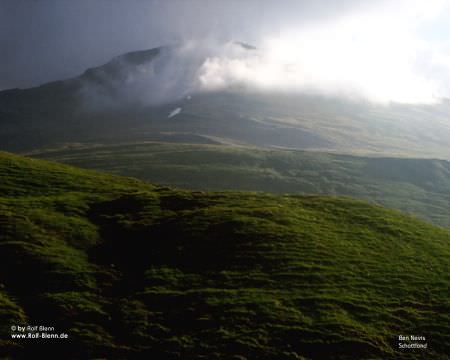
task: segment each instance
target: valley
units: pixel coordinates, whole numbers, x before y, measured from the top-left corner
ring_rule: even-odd
[[[58,149],[32,152],[33,157],[52,160],[72,165],[136,178],[164,185],[197,190],[239,190],[268,192],[282,194],[321,194],[347,196],[368,201],[406,212],[444,227],[450,228],[450,163],[442,160],[405,158],[366,157],[306,151],[271,149],[230,145],[173,143],[165,142],[138,142],[109,145],[91,145],[75,144]]]

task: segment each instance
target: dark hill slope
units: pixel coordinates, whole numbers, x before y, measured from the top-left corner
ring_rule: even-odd
[[[101,138],[120,138],[129,128],[134,126],[138,110],[125,106],[119,109],[111,104],[115,103],[126,103],[119,98],[125,94],[119,90],[124,87],[130,77],[135,75],[142,67],[147,66],[155,59],[163,48],[156,48],[149,50],[131,52],[114,58],[106,64],[88,69],[78,77],[44,84],[40,86],[26,89],[15,89],[0,91],[0,150],[19,151],[25,149],[30,149],[68,141],[89,141]],[[106,103],[101,99],[109,99]]]
[[[136,180],[106,175],[42,161],[0,153],[0,287],[1,355],[26,358],[43,354],[66,358],[122,358],[287,359],[310,358],[316,359],[417,358],[444,359],[449,351],[449,306],[448,281],[450,233],[395,211],[344,198],[285,196],[234,192],[212,193],[184,191],[152,186]],[[54,325],[56,333],[68,332],[70,339],[33,340],[29,339],[11,340],[11,325]],[[427,350],[398,350],[397,337],[402,333],[426,336]]]

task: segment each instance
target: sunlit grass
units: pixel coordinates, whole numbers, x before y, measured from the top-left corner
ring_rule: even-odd
[[[48,324],[70,335],[71,341],[52,348],[53,353],[85,358],[245,358],[281,359],[316,358],[423,358],[444,359],[448,353],[449,313],[448,281],[450,232],[401,213],[348,198],[317,196],[272,195],[263,193],[190,191],[150,185],[133,179],[117,177],[2,153],[0,159],[0,306],[2,352],[13,357],[35,355],[45,351],[32,342],[13,342],[9,337],[11,325]],[[427,338],[428,350],[398,351],[396,338],[403,333],[422,335]]]

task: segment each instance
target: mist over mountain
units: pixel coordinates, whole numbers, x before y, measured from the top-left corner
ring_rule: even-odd
[[[285,25],[320,21],[335,17],[353,8],[361,7],[360,2],[353,0],[343,0],[338,3],[327,0],[318,0],[313,2],[306,0],[285,0],[282,6],[276,0],[267,0],[263,2],[256,0],[205,1],[201,0],[117,0],[113,2],[107,1],[77,0],[51,0],[29,1],[1,0],[0,5],[0,46],[2,53],[0,71],[0,90],[19,87],[24,88],[75,76],[91,66],[104,63],[116,55],[140,49],[150,49],[164,44],[181,43],[195,39],[214,39],[221,42],[231,39],[240,39],[258,46],[260,37],[278,32]]]
[[[0,92],[0,145],[3,150],[28,151],[42,147],[52,147],[74,142],[105,142],[158,140],[238,144],[351,153],[430,157],[449,159],[450,127],[448,121],[450,106],[446,99],[430,104],[379,103],[352,97],[302,91],[286,91],[275,88],[264,88],[246,79],[247,67],[240,69],[241,58],[254,59],[262,55],[260,49],[237,42],[215,43],[209,44],[196,42],[132,52],[118,56],[104,65],[88,69],[78,77],[50,83],[24,90],[14,89]],[[226,74],[214,65],[214,59],[233,59],[229,61],[237,70]]]
[[[256,51],[256,47],[240,42],[229,42],[221,44],[191,42],[173,46],[164,46],[148,50],[131,52],[114,58],[105,65],[89,69],[80,77],[81,83],[81,96],[83,101],[93,109],[104,107],[115,107],[128,104],[139,105],[158,105],[179,100],[184,97],[201,92],[219,89],[208,79],[205,68],[212,56],[246,56],[247,52]],[[233,84],[224,84],[220,89],[233,89]]]
[[[141,49],[150,49],[166,44],[179,44],[184,50],[169,61],[180,65],[199,57],[207,60],[201,72],[201,79],[205,88],[222,88],[231,84],[243,84],[262,90],[272,90],[368,99],[375,102],[430,103],[450,95],[449,81],[450,77],[448,35],[449,3],[441,0],[411,0],[362,2],[351,0],[336,2],[328,0],[285,0],[282,6],[276,0],[258,1],[212,1],[207,4],[201,0],[172,1],[148,0],[115,1],[113,5],[104,1],[91,1],[45,0],[37,2],[28,2],[3,0],[0,7],[0,48],[4,49],[0,71],[0,89],[31,86],[74,76],[92,65],[105,63],[115,55]],[[246,42],[259,48],[254,54],[236,54],[217,50],[231,39]],[[171,66],[173,72],[180,68]]]
[[[123,53],[102,65],[81,71],[81,75],[32,88],[0,91],[0,147],[5,150],[28,151],[44,146],[51,147],[73,142],[108,142],[146,140],[166,140],[211,142],[291,148],[376,155],[433,157],[450,159],[448,144],[450,140],[449,104],[446,99],[447,65],[445,47],[423,39],[422,27],[433,21],[440,21],[440,12],[446,6],[420,1],[390,5],[383,2],[369,6],[357,6],[352,0],[338,10],[324,1],[325,12],[307,2],[298,2],[291,10],[302,14],[303,22],[294,23],[294,17],[273,4],[257,10],[251,1],[238,17],[232,5],[217,6],[204,9],[194,0],[183,4],[167,5],[168,22],[164,23],[164,11],[160,9],[159,32],[145,33],[158,47]],[[206,16],[189,30],[180,17],[193,18],[195,12]],[[68,64],[84,56],[86,48],[80,45],[79,52],[68,58]],[[221,9],[228,22],[222,29],[221,22],[216,22]],[[168,28],[183,36],[162,36]],[[273,9],[274,21],[261,14]],[[121,40],[127,36],[111,33]],[[100,43],[106,45],[109,40],[103,39]],[[55,51],[54,62],[60,58]],[[257,32],[255,22],[261,23]],[[93,7],[94,13],[101,8]]]
[[[345,100],[369,102],[387,105],[391,103],[436,104],[443,100],[436,96],[437,91],[432,83],[412,68],[405,68],[404,64],[399,65],[401,69],[382,70],[382,74],[376,69],[377,65],[365,58],[348,59],[341,56],[339,48],[334,48],[334,53],[320,53],[321,49],[332,48],[328,43],[322,44],[316,38],[323,37],[317,29],[310,34],[296,33],[289,34],[290,38],[269,38],[258,47],[238,41],[220,42],[216,40],[191,40],[170,46],[164,46],[147,51],[135,52],[117,57],[104,66],[89,70],[84,78],[83,91],[84,99],[100,106],[109,106],[132,102],[145,105],[155,105],[174,101],[190,94],[220,91],[244,91],[253,93],[295,95],[314,95],[339,98]],[[335,57],[329,64],[329,57]]]

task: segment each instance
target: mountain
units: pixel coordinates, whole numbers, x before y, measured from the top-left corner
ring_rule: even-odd
[[[373,104],[368,102],[304,94],[263,93],[236,86],[225,91],[199,92],[195,85],[198,69],[209,55],[200,52],[183,58],[183,52],[175,47],[162,47],[149,50],[133,52],[117,57],[107,64],[88,70],[78,77],[23,90],[15,89],[0,92],[0,149],[12,151],[24,151],[76,142],[89,143],[115,143],[121,141],[161,141],[250,145],[265,147],[278,147],[369,155],[404,156],[450,159],[449,143],[450,139],[450,103],[447,99],[435,105]],[[246,44],[233,43],[243,51],[257,51]]]
[[[117,88],[127,80],[127,74],[132,73],[151,61],[158,55],[161,49],[157,48],[152,50],[129,53],[115,58],[105,65],[87,70],[77,78],[49,83],[38,87],[27,89],[13,89],[0,92],[0,141],[2,149],[19,151],[25,149],[35,148],[68,141],[88,141],[94,139],[97,132],[110,128],[114,133],[128,127],[130,123],[126,123],[124,117],[119,121],[116,116],[108,116],[108,111],[91,108],[87,101],[89,96],[94,96],[95,90],[113,99]]]
[[[433,226],[401,213],[347,198],[312,196],[288,196],[235,192],[214,193],[179,190],[155,186],[133,179],[114,176],[0,152],[0,315],[1,323],[0,350],[3,356],[17,358],[46,355],[62,358],[201,358],[318,359],[421,358],[445,359],[449,352],[449,312],[448,281],[450,232]],[[32,340],[12,338],[11,334],[25,334],[10,327],[26,325],[52,326],[46,333],[67,334],[67,339]],[[399,349],[400,334],[424,336],[427,349]]]
[[[133,142],[108,145],[73,145],[58,149],[34,152],[33,157],[53,160],[85,168],[94,169],[137,178],[155,183],[197,190],[239,190],[262,191],[275,193],[344,195],[368,201],[410,213],[441,226],[450,227],[450,162],[443,160],[354,156],[308,151],[272,149],[214,144],[193,144],[150,142]]]

